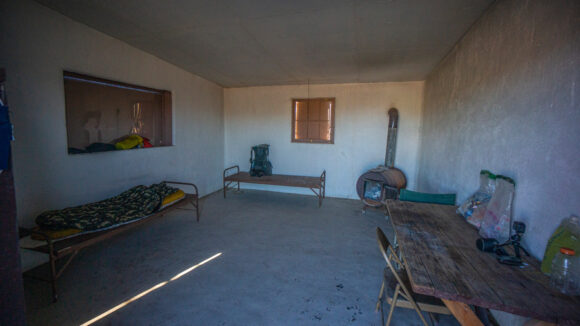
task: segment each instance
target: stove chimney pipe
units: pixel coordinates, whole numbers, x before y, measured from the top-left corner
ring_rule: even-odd
[[[387,141],[385,159],[385,167],[389,168],[393,168],[395,160],[396,146],[398,122],[398,110],[395,108],[391,108],[388,112],[389,119]]]

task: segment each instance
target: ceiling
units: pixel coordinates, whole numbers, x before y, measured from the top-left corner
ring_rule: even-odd
[[[107,0],[36,0],[41,3],[65,15],[225,87],[234,87],[315,83],[338,83],[424,80],[427,75],[494,0],[357,0]]]

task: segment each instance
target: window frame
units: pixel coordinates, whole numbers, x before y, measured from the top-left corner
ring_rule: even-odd
[[[335,97],[334,97],[320,97],[316,98],[292,98],[291,113],[291,143],[304,143],[327,144],[334,144],[335,126],[336,99]],[[309,102],[312,100],[331,101],[331,108],[330,131],[330,140],[318,139],[313,138],[299,139],[295,139],[296,133],[296,112],[295,108],[298,101],[305,101]]]

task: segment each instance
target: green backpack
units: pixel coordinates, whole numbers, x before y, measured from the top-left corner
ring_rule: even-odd
[[[252,147],[251,152],[251,156],[250,160],[251,166],[250,171],[250,175],[259,177],[272,175],[272,165],[269,159],[269,144],[260,144]]]

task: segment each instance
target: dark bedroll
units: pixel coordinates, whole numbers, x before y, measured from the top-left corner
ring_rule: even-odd
[[[136,186],[116,196],[101,201],[64,209],[48,211],[41,214],[35,219],[37,225],[42,229],[55,231],[71,229],[76,229],[79,231],[94,231],[124,224],[151,214],[159,210],[165,197],[178,192],[178,188],[171,187],[162,182],[148,187],[143,185]]]
[[[46,254],[49,256],[50,274],[50,278],[40,277],[28,272],[24,273],[25,276],[45,281],[50,282],[52,287],[53,301],[56,302],[58,298],[57,286],[56,281],[63,273],[80,250],[146,223],[156,218],[164,215],[176,209],[193,210],[182,208],[185,204],[190,203],[195,209],[197,222],[199,222],[199,195],[197,186],[192,183],[169,181],[164,181],[164,183],[191,187],[194,193],[186,193],[185,196],[169,205],[158,210],[149,215],[128,222],[117,226],[109,227],[105,229],[79,233],[60,239],[55,240],[48,233],[32,229],[20,228],[21,238],[30,235],[45,242],[45,244],[34,247],[23,247],[23,248]],[[59,267],[56,263],[64,258],[68,258]]]

